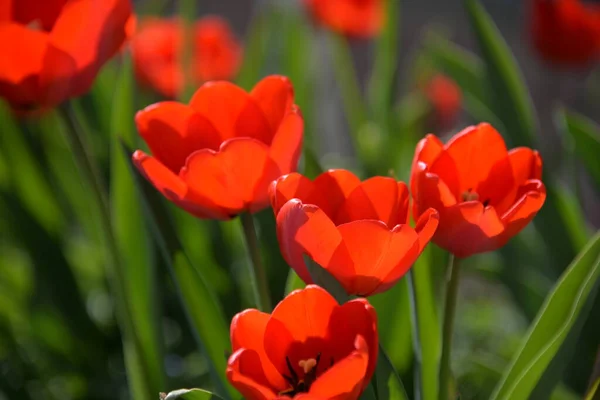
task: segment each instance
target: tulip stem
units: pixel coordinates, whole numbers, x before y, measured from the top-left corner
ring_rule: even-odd
[[[271,303],[266,272],[260,253],[260,249],[253,218],[250,213],[243,213],[240,215],[247,247],[252,262],[248,263],[251,283],[253,289],[256,305],[262,311],[271,312]]]
[[[439,380],[439,400],[449,400],[450,379],[451,371],[450,365],[451,363],[451,350],[455,312],[456,306],[460,268],[460,259],[451,254],[449,264],[449,278],[447,282],[443,324],[442,341],[442,351],[440,363]]]

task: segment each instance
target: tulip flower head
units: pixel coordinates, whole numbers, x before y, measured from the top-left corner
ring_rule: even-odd
[[[315,285],[310,285],[303,289],[292,292],[269,314],[252,309],[246,310],[233,317],[230,333],[233,353],[228,361],[227,378],[231,383],[247,400],[296,399],[325,399],[356,400],[368,384],[375,369],[378,353],[377,317],[374,308],[364,299],[358,299],[339,305],[327,291]]]
[[[196,85],[211,80],[229,80],[236,76],[242,61],[242,46],[235,37],[227,21],[219,17],[213,16],[208,16],[196,21],[188,35],[184,23],[178,19],[166,19],[150,18],[142,20],[139,27],[132,40],[132,50],[134,66],[137,78],[144,85],[152,88],[166,97],[175,98],[184,88],[186,74],[183,64],[184,41],[186,37],[193,41],[191,45],[192,54],[190,69],[187,73]]]
[[[25,112],[54,107],[68,98],[80,96],[89,90],[100,68],[120,49],[126,38],[125,25],[132,13],[130,0],[5,0],[0,3],[0,85],[0,96],[6,99],[17,112]]]
[[[363,38],[368,38],[376,36],[382,30],[384,22],[384,0],[303,0],[315,20],[331,30],[350,37]]]
[[[466,128],[455,136],[445,145],[435,135],[428,135],[417,144],[411,175],[411,190],[413,198],[413,218],[418,219],[432,207],[439,212],[439,226],[432,241],[458,257],[466,257],[473,254],[495,250],[501,247],[528,224],[543,205],[546,195],[545,185],[541,182],[542,161],[537,151],[522,147],[507,151],[503,138],[490,124],[484,123]]]
[[[277,233],[281,250],[285,259],[305,283],[313,283],[303,258],[306,254],[335,277],[349,294],[368,296],[388,290],[407,272],[430,240],[438,224],[438,213],[432,209],[427,210],[416,220],[416,229],[408,225],[409,195],[405,184],[388,177],[374,177],[363,182],[347,170],[330,170],[320,175],[313,181],[297,173],[284,176],[273,182],[270,191],[271,203],[277,217]]]
[[[293,88],[289,80],[281,76],[268,76],[261,81],[248,93],[231,83],[223,81],[208,82],[200,87],[193,96],[189,104],[167,101],[152,105],[137,113],[136,122],[139,133],[149,146],[153,156],[148,155],[138,149],[133,156],[133,161],[140,171],[163,195],[188,212],[200,218],[229,219],[244,211],[257,212],[269,204],[268,190],[269,184],[280,176],[296,170],[303,138],[303,120],[299,110],[294,104]]]
[[[555,64],[569,66],[576,66],[585,65],[597,60],[600,56],[600,6],[596,4],[585,4],[578,0],[532,0],[532,22],[531,27],[534,45],[536,49],[543,58]]]

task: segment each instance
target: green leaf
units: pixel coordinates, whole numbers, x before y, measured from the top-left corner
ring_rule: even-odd
[[[570,333],[577,321],[579,316],[585,314],[583,307],[587,301],[592,301],[598,291],[600,272],[600,231],[589,242],[585,248],[564,273],[554,288],[549,294],[535,321],[533,322],[521,348],[517,353],[494,392],[492,399],[528,399],[533,390],[553,359],[565,343],[567,336],[572,340],[577,340],[579,332]]]
[[[293,269],[290,268],[286,282],[285,290],[284,295],[286,296],[293,291],[305,287],[305,283],[302,280],[296,273]]]
[[[325,289],[341,304],[342,304],[350,300],[350,296],[346,292],[346,291],[336,278],[328,271],[315,262],[309,257],[305,255],[304,260],[305,263],[311,278],[315,284]]]
[[[370,107],[375,119],[383,130],[385,135],[390,134],[388,124],[389,113],[394,100],[395,90],[395,78],[398,61],[399,40],[398,35],[399,29],[398,22],[400,18],[400,0],[385,0],[385,27],[382,33],[377,39],[376,44],[374,65],[371,72],[368,85],[368,91]]]
[[[411,313],[412,317],[411,324],[413,328],[413,343],[416,365],[421,368],[415,375],[420,377],[420,382],[416,381],[415,386],[415,392],[420,391],[420,396],[414,397],[426,399],[434,399],[438,397],[438,367],[441,350],[441,339],[433,281],[432,264],[433,258],[431,253],[436,249],[429,245],[411,269],[405,278],[408,282],[409,294],[411,301]]]
[[[215,394],[201,389],[181,389],[170,392],[169,394],[164,393],[160,393],[160,400],[221,400],[221,398]]]
[[[240,395],[229,385],[225,376],[226,366],[226,355],[230,350],[228,326],[224,315],[211,287],[203,275],[201,270],[193,265],[183,248],[161,198],[155,188],[151,187],[137,171],[130,168],[131,172],[135,177],[136,185],[142,195],[144,210],[151,227],[152,234],[165,261],[168,265],[185,311],[202,353],[206,355],[209,362],[209,368],[215,384],[219,388],[222,395],[228,398],[239,399]],[[123,144],[123,151],[128,157],[131,151]]]
[[[597,400],[600,395],[600,376],[591,386],[589,390],[586,394],[585,396],[585,400]]]
[[[133,311],[131,317],[133,321],[132,325],[140,344],[138,354],[134,346],[125,346],[125,360],[133,396],[140,399],[155,395],[160,389],[166,387],[166,380],[164,368],[160,315],[157,298],[155,265],[142,210],[139,206],[141,200],[135,186],[135,182],[129,170],[130,159],[120,149],[119,137],[130,146],[134,145],[136,136],[133,121],[134,112],[133,107],[134,80],[131,61],[128,57],[123,62],[115,87],[111,119],[111,186],[110,195],[112,224],[125,278],[125,295]],[[145,375],[138,372],[144,369],[148,370]]]
[[[478,40],[485,64],[486,77],[491,89],[491,99],[490,108],[496,112],[506,128],[503,134],[508,138],[512,146],[532,146],[535,140],[534,136],[537,126],[534,108],[529,92],[524,84],[524,80],[515,59],[494,22],[477,0],[466,0],[466,7],[471,24]]]
[[[593,178],[597,188],[600,190],[600,162],[598,162],[598,156],[600,153],[600,126],[591,120],[581,115],[571,112],[562,112],[565,124],[565,131],[572,141],[574,147],[575,153],[579,159],[585,166]]]
[[[272,37],[273,26],[276,21],[273,7],[269,4],[263,4],[263,2],[256,2],[254,8],[254,15],[251,20],[250,25],[246,34],[246,47],[242,66],[236,80],[236,84],[244,89],[249,90],[256,84],[261,74],[267,53],[267,43],[270,37]]]
[[[374,382],[376,394],[378,400],[409,400],[401,380],[398,374],[395,370],[389,358],[382,347],[380,345],[379,354],[375,375]]]

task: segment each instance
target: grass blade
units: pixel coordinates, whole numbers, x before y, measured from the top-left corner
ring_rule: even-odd
[[[600,270],[600,233],[597,233],[580,254],[571,264],[548,296],[536,319],[532,324],[521,348],[518,352],[492,395],[492,399],[529,399],[536,385],[561,347],[565,344],[567,337],[577,321],[579,316],[585,314],[583,308],[586,301],[591,301],[595,296],[599,286]],[[578,335],[571,334],[569,339],[577,340]]]

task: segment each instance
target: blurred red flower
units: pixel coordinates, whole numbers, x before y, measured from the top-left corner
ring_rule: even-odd
[[[572,66],[583,65],[596,60],[600,55],[600,5],[592,4],[584,4],[578,0],[533,0],[532,7],[532,32],[534,45],[542,57],[553,63]]]
[[[152,88],[166,97],[174,98],[183,90],[185,77],[183,65],[183,56],[185,32],[185,24],[177,19],[168,19],[148,18],[140,22],[131,44],[135,71],[138,79],[142,84]],[[193,25],[192,34],[188,36],[193,42],[192,47],[193,51],[190,75],[196,85],[211,80],[230,80],[237,74],[242,60],[242,47],[235,37],[228,23],[220,17],[208,16],[199,20]]]
[[[446,76],[441,74],[437,74],[429,81],[425,89],[425,93],[434,111],[434,114],[438,125],[443,128],[448,128],[453,125],[461,108],[462,94],[460,87],[451,79]]]
[[[350,172],[345,170],[329,170],[312,181],[296,172],[282,177],[273,183],[270,190],[271,202],[277,217],[277,232],[282,255],[306,284],[313,283],[303,258],[305,253],[330,273],[340,282],[348,294],[368,296],[390,289],[410,268],[431,238],[438,224],[438,213],[431,208],[418,217],[415,229],[408,225],[409,195],[405,184],[388,177],[374,177],[362,182]]]
[[[303,139],[303,120],[299,110],[294,104],[293,89],[290,80],[281,76],[269,76],[260,81],[249,93],[229,82],[215,81],[206,83],[197,90],[188,105],[172,101],[159,102],[137,113],[136,124],[139,132],[153,153],[153,157],[139,150],[134,153],[133,160],[138,168],[161,193],[180,207],[200,218],[229,219],[243,211],[256,212],[268,206],[268,187],[273,180],[296,169]]]
[[[413,218],[421,218],[431,208],[438,210],[440,217],[439,226],[432,240],[436,244],[460,258],[474,254],[498,249],[527,225],[541,208],[546,198],[545,185],[540,181],[542,170],[542,161],[537,151],[522,147],[507,151],[503,138],[490,124],[483,123],[466,129],[455,135],[445,146],[435,135],[427,135],[417,146],[412,168],[411,189],[413,200]]]
[[[309,11],[318,22],[332,30],[347,36],[361,38],[369,38],[378,35],[383,28],[384,20],[384,0],[304,0]]]
[[[340,305],[323,289],[313,284],[301,290],[294,291],[281,302],[270,315],[253,309],[245,310],[234,317],[231,326],[231,338],[233,353],[228,362],[227,376],[232,385],[248,400],[294,399],[357,400],[374,373],[378,355],[377,317],[374,308],[364,299],[356,299]]]
[[[6,99],[16,111],[26,112],[39,108],[43,109],[55,106],[68,98],[82,95],[89,90],[100,68],[108,60],[119,50],[125,39],[125,25],[132,12],[130,0],[1,0],[0,5],[0,86],[0,96]]]

